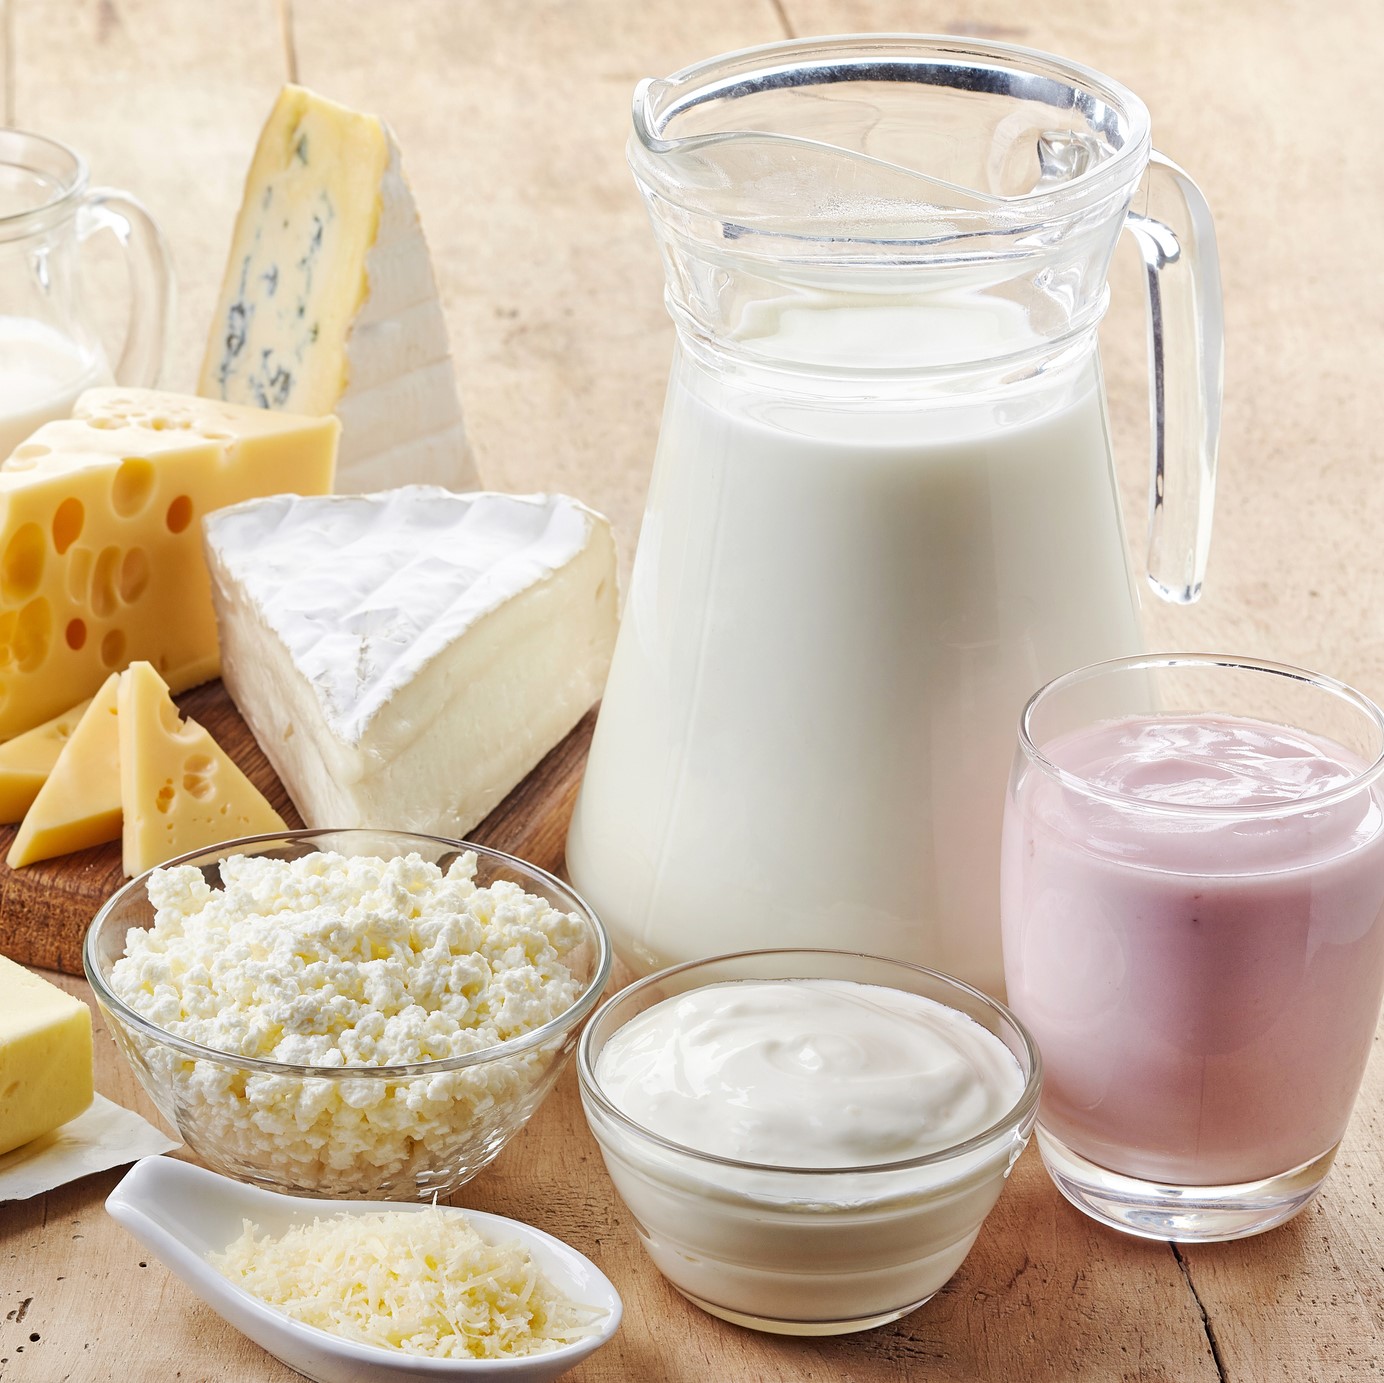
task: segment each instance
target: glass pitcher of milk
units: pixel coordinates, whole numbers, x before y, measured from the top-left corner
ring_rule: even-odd
[[[111,382],[145,387],[157,383],[171,311],[173,284],[171,261],[160,232],[146,210],[130,195],[110,188],[90,188],[84,160],[62,144],[34,134],[0,129],[0,459],[4,458],[42,422],[69,415],[75,398],[86,388]],[[79,263],[81,245],[98,230],[112,230],[123,249],[129,267],[128,322],[123,348],[112,372],[101,344],[99,330],[104,324],[95,304],[82,291]]]
[[[826,947],[876,953],[937,967],[995,994],[1003,992],[998,905],[999,840],[1014,725],[1025,699],[1048,679],[1078,665],[1141,651],[1138,602],[1117,501],[1095,331],[1107,301],[1106,272],[1121,229],[1133,231],[1147,266],[1154,431],[1148,578],[1164,600],[1194,601],[1202,583],[1211,521],[1222,372],[1220,293],[1214,234],[1204,200],[1186,174],[1151,150],[1149,113],[1136,96],[1098,73],[1032,51],[966,40],[868,36],[803,41],[736,53],[638,87],[629,156],[663,256],[677,343],[660,441],[617,649],[568,841],[569,871],[637,970],[750,946]]]

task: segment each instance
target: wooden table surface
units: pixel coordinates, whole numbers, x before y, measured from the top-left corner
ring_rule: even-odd
[[[1228,341],[1221,493],[1207,595],[1194,611],[1147,610],[1151,643],[1267,655],[1329,671],[1384,699],[1383,279],[1379,251],[1384,215],[1384,87],[1376,73],[1384,26],[1379,0],[1170,0],[1148,7],[1103,0],[395,0],[4,0],[5,122],[64,138],[89,157],[97,180],[135,190],[168,232],[182,286],[168,384],[191,389],[253,141],[279,84],[289,77],[387,117],[399,136],[438,267],[472,436],[487,481],[499,489],[564,488],[609,513],[630,558],[656,433],[671,337],[654,247],[622,156],[633,84],[723,50],[793,35],[869,30],[967,33],[1059,51],[1117,76],[1150,104],[1158,146],[1196,175],[1218,217]],[[1378,1054],[1325,1194],[1293,1223],[1251,1242],[1180,1250],[1100,1230],[1061,1200],[1029,1150],[960,1274],[932,1303],[894,1326],[836,1341],[790,1342],[738,1330],[690,1308],[647,1266],[583,1123],[570,1070],[549,1105],[461,1201],[537,1222],[596,1258],[625,1295],[626,1319],[617,1341],[569,1376],[592,1383],[944,1380],[1137,1380],[1335,1383],[1384,1373],[1384,1055]],[[217,1318],[103,1216],[114,1172],[0,1211],[0,1379],[5,1383],[286,1380],[295,1377]],[[1112,273],[1114,304],[1103,332],[1112,421],[1131,532],[1143,531],[1146,439],[1142,309],[1135,255],[1126,245]],[[98,1035],[98,1087],[111,1098],[147,1109],[106,1037]]]

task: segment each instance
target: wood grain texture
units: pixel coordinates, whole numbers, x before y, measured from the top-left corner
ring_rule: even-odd
[[[119,841],[12,870],[2,862],[18,827],[0,827],[0,953],[19,962],[76,975],[82,974],[81,950],[84,934],[99,906],[125,882]],[[468,837],[480,843],[496,846],[550,871],[561,868],[567,827],[595,721],[594,708]],[[293,829],[304,823],[219,679],[176,698],[184,715],[201,723]]]

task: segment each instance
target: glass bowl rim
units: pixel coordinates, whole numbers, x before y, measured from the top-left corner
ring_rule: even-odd
[[[130,1006],[111,989],[100,969],[95,953],[97,937],[121,905],[145,886],[154,869],[147,870],[124,883],[99,909],[88,928],[83,945],[83,968],[99,1003],[123,1025],[191,1057],[262,1074],[299,1079],[358,1080],[402,1080],[481,1066],[528,1051],[575,1027],[594,1009],[608,982],[612,966],[612,946],[602,921],[576,890],[546,870],[496,848],[464,840],[385,828],[346,827],[291,830],[235,838],[210,847],[189,852],[154,868],[169,868],[199,861],[218,853],[244,853],[244,847],[261,843],[312,841],[321,837],[360,835],[392,837],[444,846],[459,853],[473,851],[480,857],[500,862],[568,896],[597,946],[592,975],[572,1004],[554,1018],[524,1034],[457,1056],[397,1065],[312,1066],[241,1055],[201,1044],[168,1031]]]
[[[763,948],[723,953],[668,966],[631,983],[606,999],[582,1033],[576,1056],[581,1093],[592,1100],[603,1114],[647,1142],[706,1165],[793,1178],[885,1175],[954,1161],[1003,1136],[1011,1136],[1026,1125],[1036,1112],[1043,1076],[1042,1053],[1029,1030],[1007,1005],[949,974],[914,963],[868,953],[827,948]],[[920,975],[971,996],[1009,1025],[1019,1036],[1028,1068],[1023,1089],[1004,1114],[983,1129],[950,1146],[929,1153],[885,1163],[821,1166],[807,1166],[756,1162],[703,1151],[658,1134],[616,1106],[599,1085],[591,1054],[592,1036],[604,1014],[618,1003],[675,975],[721,963],[772,957],[827,957],[866,960]],[[805,979],[813,976],[781,975],[777,979]],[[740,983],[736,978],[713,983]]]
[[[1259,820],[1292,815],[1335,805],[1371,788],[1384,774],[1384,711],[1370,697],[1344,681],[1291,664],[1232,654],[1198,653],[1163,653],[1139,655],[1105,660],[1076,668],[1046,683],[1029,698],[1020,714],[1018,738],[1020,749],[1026,760],[1063,787],[1089,798],[1151,814],[1165,814],[1190,819]],[[1243,672],[1262,673],[1308,685],[1356,708],[1372,723],[1382,745],[1374,758],[1339,787],[1279,802],[1247,805],[1224,804],[1212,806],[1158,801],[1103,788],[1056,764],[1039,748],[1032,734],[1032,718],[1046,699],[1078,685],[1112,674],[1159,668],[1219,668]]]

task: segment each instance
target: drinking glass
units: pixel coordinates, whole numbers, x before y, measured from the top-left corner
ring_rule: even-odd
[[[1384,714],[1366,696],[1328,677],[1251,659],[1198,655],[1120,659],[1072,672],[1037,692],[1023,712],[1006,810],[1001,867],[1003,946],[1009,1003],[1041,1045],[1047,1076],[1036,1130],[1041,1156],[1060,1190],[1084,1212],[1144,1237],[1186,1241],[1229,1239],[1260,1232],[1292,1216],[1317,1194],[1332,1164],[1362,1079],[1384,991]],[[1275,749],[1271,783],[1254,774],[1264,734],[1293,744]],[[1209,734],[1217,749],[1193,763],[1186,744]]]

